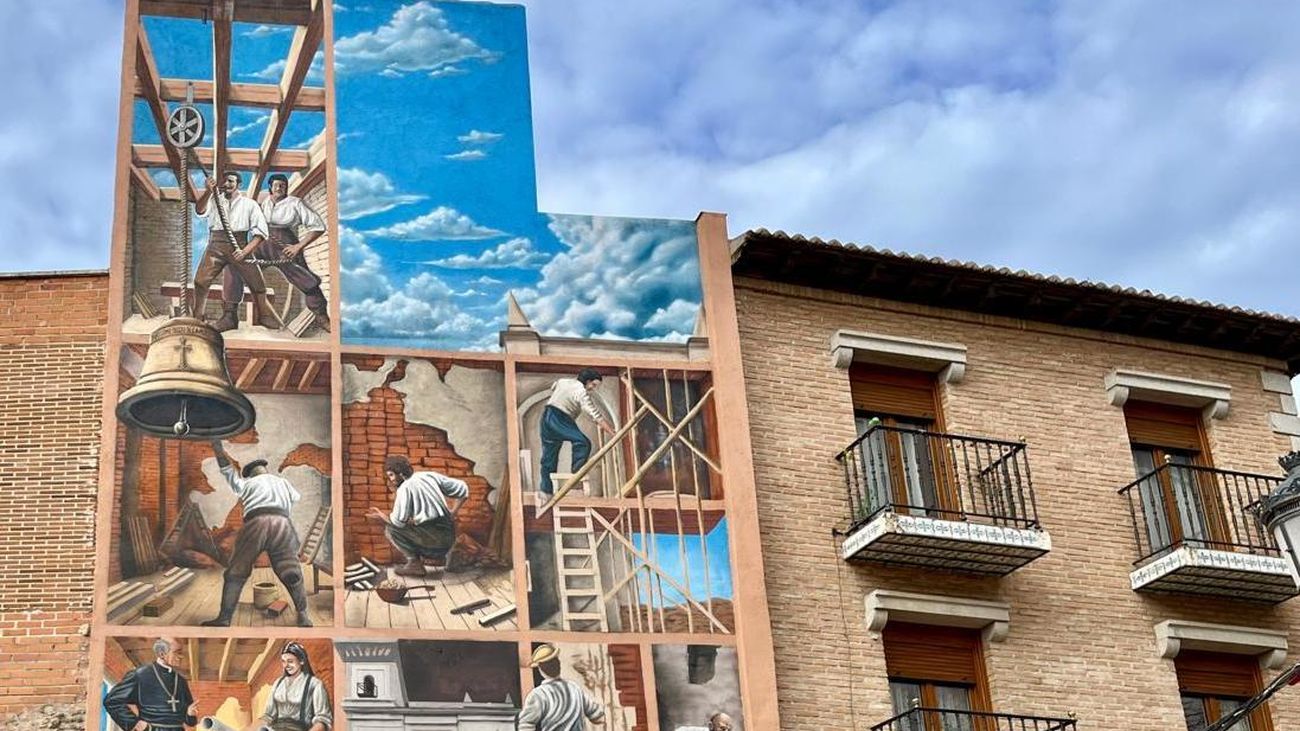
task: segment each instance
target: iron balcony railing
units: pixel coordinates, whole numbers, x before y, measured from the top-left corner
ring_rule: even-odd
[[[843,465],[851,512],[851,531],[886,511],[944,519],[1033,529],[1039,526],[1025,443],[947,434],[877,424],[869,428],[836,457]]]
[[[1281,482],[1279,477],[1215,469],[1201,466],[1167,463],[1118,490],[1128,500],[1139,557],[1137,564],[1184,546],[1257,554],[1280,555],[1274,540],[1252,514],[1251,507]]]
[[[871,727],[871,731],[1075,731],[1077,720],[1070,718],[1056,718],[974,711],[916,707]]]

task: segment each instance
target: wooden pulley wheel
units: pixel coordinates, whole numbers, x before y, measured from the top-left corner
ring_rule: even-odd
[[[197,108],[190,104],[182,104],[173,110],[168,118],[166,128],[168,141],[175,147],[179,149],[187,149],[197,146],[203,138],[205,128],[203,116]]]

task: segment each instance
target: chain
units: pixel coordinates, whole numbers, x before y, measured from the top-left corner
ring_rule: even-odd
[[[183,267],[180,279],[181,282],[191,281],[192,253],[192,243],[191,216],[189,208],[189,193],[190,185],[188,165],[188,150],[183,150],[179,162],[181,178],[178,182],[181,191],[182,235],[182,257]],[[192,316],[190,297],[181,296],[181,312],[184,317]]]

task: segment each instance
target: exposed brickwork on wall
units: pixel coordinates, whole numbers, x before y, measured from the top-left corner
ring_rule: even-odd
[[[369,401],[345,404],[343,413],[346,561],[355,562],[362,556],[384,563],[398,558],[384,535],[384,526],[365,517],[368,508],[375,506],[386,512],[391,510],[394,492],[384,482],[384,460],[389,453],[405,455],[416,471],[431,470],[467,481],[471,496],[458,515],[458,531],[485,545],[489,540],[493,511],[486,498],[491,487],[486,480],[474,474],[472,462],[458,455],[449,444],[446,432],[426,425],[406,423],[404,416],[404,396],[390,386],[405,376],[405,364],[402,360],[388,375],[383,385],[369,392]],[[382,358],[348,360],[362,370],[376,370],[384,363]]]
[[[636,709],[636,724],[631,731],[649,731],[645,683],[642,673],[640,645],[610,645],[608,649],[614,671],[614,681],[618,694],[618,704],[623,707]]]
[[[1232,413],[1207,425],[1216,467],[1277,474],[1275,457],[1291,445],[1270,430],[1266,414],[1277,398],[1261,389],[1260,369],[1281,364],[1207,350],[826,293],[808,300],[811,291],[740,279],[737,299],[754,449],[766,576],[775,639],[782,728],[865,728],[892,715],[880,642],[865,631],[863,597],[877,588],[1000,600],[1011,603],[1010,638],[986,648],[992,695],[997,710],[1042,714],[1079,713],[1082,728],[1162,731],[1184,726],[1172,661],[1157,658],[1152,625],[1166,619],[1229,623],[1289,631],[1292,647],[1300,642],[1300,601],[1269,607],[1216,598],[1140,596],[1129,589],[1129,572],[1136,557],[1129,511],[1115,490],[1134,478],[1122,411],[1109,404],[1101,380],[1112,367],[1123,367],[1231,384]],[[847,373],[832,366],[828,351],[831,333],[842,328],[967,345],[969,366],[963,382],[941,388],[944,414],[950,432],[1026,440],[1040,515],[1053,540],[1053,552],[1004,579],[983,579],[926,569],[894,569],[839,561],[829,526],[849,513],[842,472],[833,456],[856,437]],[[1276,729],[1300,728],[1300,693],[1283,692],[1272,704]]]
[[[0,279],[0,432],[0,586],[0,718],[6,718],[31,705],[74,702],[84,696],[86,639],[85,635],[92,599],[94,514],[104,354],[106,274]]]
[[[332,284],[330,261],[331,248],[330,233],[328,227],[304,252],[309,268],[322,279],[321,289],[327,298],[331,296]],[[324,179],[320,183],[301,196],[304,202],[323,218],[328,218],[327,212],[330,198]]]
[[[126,270],[126,285],[123,289],[126,311],[132,312],[130,300],[133,288],[149,298],[160,311],[165,313],[170,301],[161,295],[161,283],[179,281],[181,277],[181,261],[182,221],[179,201],[154,201],[133,184],[131,188],[129,216],[131,232],[127,238],[125,254]]]

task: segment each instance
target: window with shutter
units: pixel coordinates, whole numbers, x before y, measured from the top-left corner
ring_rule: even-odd
[[[896,713],[905,712],[916,700],[922,707],[954,710],[990,710],[980,632],[976,630],[894,622],[890,622],[884,629],[883,640],[887,672]]]
[[[1258,663],[1255,657],[1196,651],[1183,651],[1174,660],[1185,717],[1189,731],[1200,731],[1236,708],[1245,700],[1256,694],[1262,687]],[[1251,713],[1248,718],[1233,726],[1231,731],[1272,731],[1273,727],[1265,705]]]
[[[919,371],[868,364],[854,363],[849,372],[854,408],[859,414],[884,418],[891,417],[910,422],[930,423],[940,421],[934,374]]]
[[[1124,409],[1136,476],[1142,480],[1138,490],[1153,552],[1190,543],[1205,546],[1214,546],[1226,542],[1229,532],[1220,498],[1211,479],[1191,467],[1210,466],[1208,447],[1200,410],[1131,400]]]

